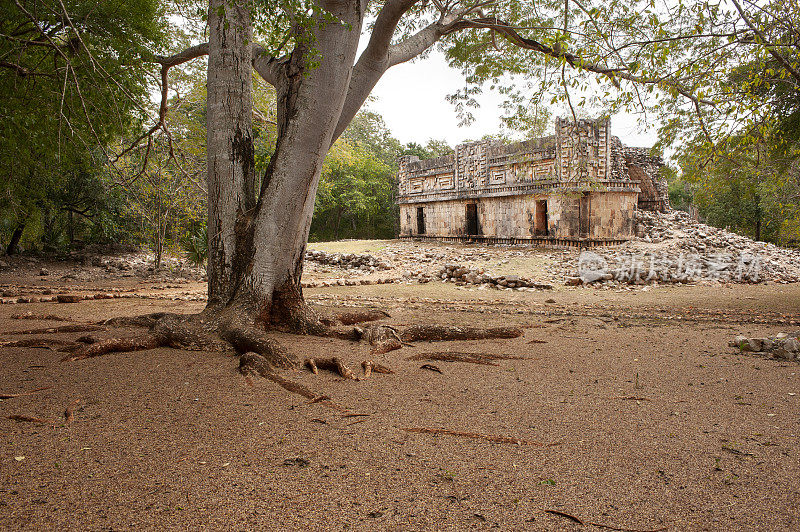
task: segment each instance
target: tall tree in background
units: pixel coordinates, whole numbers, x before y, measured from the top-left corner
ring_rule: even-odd
[[[800,11],[796,3],[731,0],[730,8],[715,22],[722,27],[727,27],[731,36],[715,60],[722,66],[710,79],[718,94],[726,96],[717,107],[704,110],[702,116],[705,129],[696,130],[696,134],[681,146],[679,160],[683,170],[683,179],[691,182],[695,193],[693,199],[701,215],[710,223],[731,228],[755,238],[786,244],[800,241],[800,85]]]
[[[325,240],[345,238],[393,238],[396,233],[397,208],[394,204],[397,185],[397,167],[396,160],[401,150],[401,144],[391,136],[381,116],[369,111],[360,111],[328,153],[324,164],[316,198],[315,207],[310,233],[310,240]]]
[[[148,67],[142,56],[161,46],[165,35],[164,8],[158,0],[134,0],[130,2],[62,0],[11,0],[0,5],[0,164],[0,206],[6,223],[13,229],[7,251],[14,252],[26,226],[37,224],[41,233],[58,210],[72,219],[76,216],[85,218],[96,210],[85,204],[87,190],[101,191],[102,160],[112,155],[104,152],[113,139],[146,117],[143,104],[148,98]],[[78,180],[84,183],[83,197],[58,198],[62,191],[78,190]],[[53,202],[64,198],[62,205]]]

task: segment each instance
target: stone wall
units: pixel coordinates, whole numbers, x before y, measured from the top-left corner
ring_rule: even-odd
[[[640,178],[647,186],[654,182],[648,173],[657,171],[661,159],[651,158],[640,149],[625,148],[618,139],[610,134],[609,119],[569,121],[558,118],[553,136],[510,144],[487,141],[472,142],[457,146],[453,154],[424,161],[406,155],[399,160],[399,195],[401,236],[419,235],[418,208],[424,213],[426,236],[465,237],[472,236],[516,238],[548,237],[562,239],[624,239],[633,235],[633,212],[636,208]],[[477,230],[473,221],[468,228],[467,211],[477,212]],[[547,208],[546,231],[542,212],[544,199]],[[658,198],[663,192],[658,188]]]
[[[418,208],[423,210],[425,222],[425,235],[434,236],[488,237],[526,239],[541,237],[536,231],[537,208],[545,208],[547,215],[547,237],[560,239],[582,238],[599,239],[624,239],[633,236],[633,213],[636,203],[636,193],[611,191],[552,194],[522,195],[481,198],[469,201],[453,200],[400,205],[401,236],[419,236],[417,228]],[[468,203],[475,204],[478,218],[479,234],[474,236],[468,232],[467,207]],[[586,234],[581,234],[581,227],[586,228]],[[580,209],[584,200],[585,210]],[[585,215],[586,221],[581,223]]]
[[[632,178],[641,182],[642,193],[639,198],[638,208],[651,211],[666,212],[670,210],[668,182],[660,170],[665,166],[663,160],[659,157],[652,156],[648,148],[624,147],[622,153],[627,171]]]

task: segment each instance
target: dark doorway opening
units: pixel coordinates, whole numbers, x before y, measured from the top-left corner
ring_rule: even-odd
[[[417,234],[426,234],[425,218],[424,207],[417,207]]]
[[[480,235],[480,227],[478,217],[477,204],[466,204],[466,235]]]
[[[548,223],[547,200],[537,200],[535,204],[534,236],[548,236]]]
[[[580,237],[588,237],[590,226],[589,222],[590,212],[590,197],[588,193],[584,193],[580,198],[579,205],[579,223]]]

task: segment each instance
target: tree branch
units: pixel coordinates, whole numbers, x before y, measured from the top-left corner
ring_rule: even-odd
[[[472,19],[459,21],[448,30],[448,34],[465,29],[488,29],[496,32],[518,47],[532,50],[566,62],[574,69],[592,72],[606,76],[615,86],[619,88],[619,79],[624,79],[635,83],[670,87],[678,93],[695,103],[716,106],[713,101],[697,97],[692,92],[675,81],[664,78],[647,78],[629,73],[623,68],[612,68],[585,61],[580,57],[569,52],[561,51],[532,39],[521,36],[514,28],[505,22],[495,17]]]
[[[150,61],[161,64],[161,97],[157,122],[147,131],[136,138],[130,146],[118,154],[112,163],[113,164],[125,155],[138,147],[140,142],[146,138],[148,139],[148,148],[145,157],[145,166],[150,150],[150,139],[155,132],[159,130],[164,130],[166,116],[168,109],[168,77],[169,69],[197,58],[208,54],[208,43],[203,43],[191,47],[171,56],[154,56]]]
[[[343,111],[333,137],[333,142],[338,138],[359,110],[370,93],[387,69],[416,57],[436,43],[448,30],[451,26],[477,7],[468,7],[453,13],[446,13],[451,7],[450,3],[435,2],[442,14],[440,18],[400,43],[392,45],[391,39],[401,18],[416,4],[418,0],[395,0],[386,4],[377,17],[368,46],[361,55],[354,68]]]
[[[253,67],[260,76],[269,84],[276,88],[283,76],[283,71],[281,67],[283,61],[268,54],[263,46],[254,43],[252,46]]]
[[[737,0],[732,0],[732,2],[745,23],[763,42],[767,50],[773,58],[777,61],[798,81],[800,81],[800,72],[792,66],[790,62],[776,50],[774,45],[769,41],[764,33],[760,29],[755,26],[746,14],[740,4]]]

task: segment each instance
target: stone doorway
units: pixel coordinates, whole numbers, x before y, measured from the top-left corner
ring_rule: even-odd
[[[534,236],[548,236],[548,223],[547,200],[536,200],[535,205]]]
[[[580,237],[585,238],[589,236],[590,228],[589,218],[590,216],[590,197],[589,193],[585,193],[580,197],[579,204],[579,225]]]
[[[478,218],[477,204],[472,203],[470,204],[466,204],[466,235],[480,235],[480,226]]]
[[[426,234],[425,218],[424,207],[417,207],[417,234],[421,235]]]

